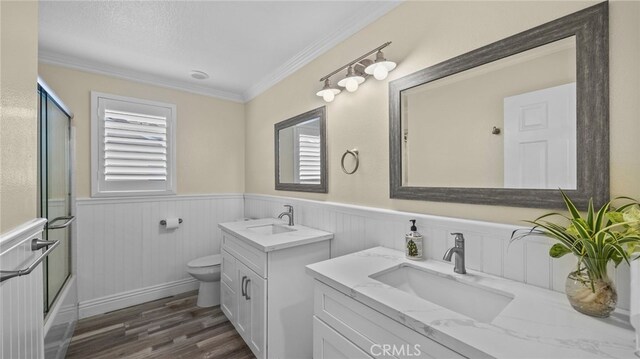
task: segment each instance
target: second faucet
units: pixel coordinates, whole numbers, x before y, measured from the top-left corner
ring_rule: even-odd
[[[294,210],[292,205],[284,205],[284,207],[288,209],[288,210],[279,214],[278,218],[281,219],[283,218],[281,217],[287,216],[289,220],[288,223],[289,226],[294,226]]]

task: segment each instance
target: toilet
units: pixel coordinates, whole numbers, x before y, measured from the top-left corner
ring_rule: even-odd
[[[217,254],[194,259],[187,264],[187,272],[200,282],[197,303],[197,307],[210,307],[220,304],[220,289],[216,282],[220,282],[221,262],[221,254]]]

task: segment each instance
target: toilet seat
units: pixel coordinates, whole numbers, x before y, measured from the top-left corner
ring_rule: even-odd
[[[218,265],[221,263],[221,256],[220,254],[216,254],[195,259],[188,262],[187,266],[191,268],[197,268],[208,267]]]

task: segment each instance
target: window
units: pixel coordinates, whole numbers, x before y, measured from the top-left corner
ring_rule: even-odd
[[[297,175],[297,179],[296,183],[309,184],[315,184],[320,183],[320,166],[320,152],[321,148],[320,143],[320,136],[315,134],[308,134],[298,133],[298,139],[299,149],[296,153],[298,154],[298,165],[296,169]]]
[[[113,196],[163,195],[176,193],[175,152],[176,105],[92,92],[92,197]]]

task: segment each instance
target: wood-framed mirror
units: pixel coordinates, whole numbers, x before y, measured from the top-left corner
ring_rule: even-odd
[[[564,205],[559,189],[565,191],[579,207],[586,208],[591,197],[598,206],[609,200],[608,4],[605,2],[506,38],[393,81],[389,85],[390,117],[390,198],[541,208],[560,208]]]
[[[327,193],[328,182],[326,159],[326,107],[323,106],[274,124],[275,152],[275,190]]]

